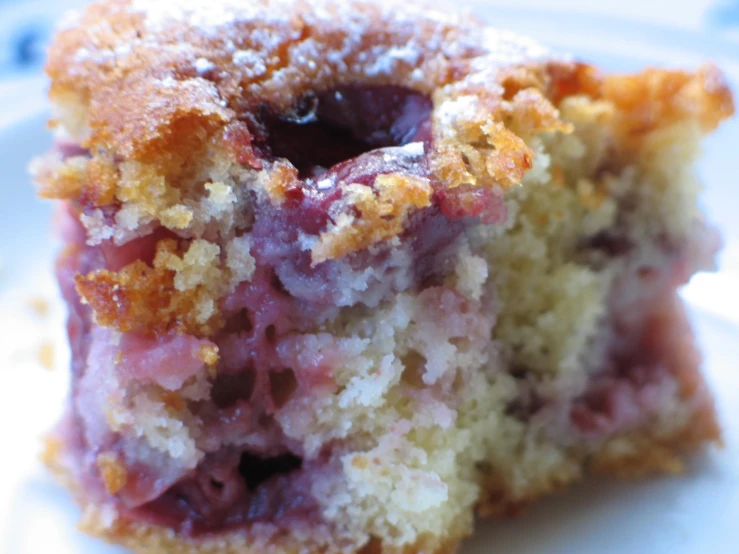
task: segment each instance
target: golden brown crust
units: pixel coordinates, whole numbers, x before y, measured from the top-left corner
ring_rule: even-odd
[[[350,212],[340,215],[335,225],[321,235],[319,243],[312,251],[312,263],[317,264],[329,259],[338,258],[367,247],[377,242],[391,238],[401,233],[406,215],[414,209],[421,209],[430,206],[433,191],[428,179],[398,174],[379,175],[375,182],[375,191],[364,186],[347,187],[347,204],[358,211],[362,215],[357,216]]]
[[[724,76],[716,66],[710,63],[702,66],[695,72],[649,68],[635,74],[623,75],[616,74],[604,75],[595,68],[581,63],[570,65],[553,63],[548,67],[551,76],[550,97],[556,106],[568,96],[583,95],[609,103],[618,115],[613,121],[618,142],[617,149],[629,155],[637,155],[645,137],[656,130],[687,121],[694,121],[704,133],[714,130],[720,123],[734,114],[733,95]]]
[[[199,268],[204,274],[199,283],[189,287],[177,286],[177,270],[187,270],[189,265],[195,266],[189,253],[197,249],[199,243],[195,242],[184,252],[176,240],[164,239],[156,243],[157,252],[152,267],[138,259],[117,272],[106,270],[98,270],[86,275],[79,275],[76,279],[76,288],[82,299],[94,309],[97,324],[114,328],[122,332],[134,331],[163,334],[173,331],[199,335],[213,334],[222,325],[222,317],[219,311],[212,307],[209,311],[202,308],[211,305],[211,299],[222,294],[223,281],[228,281],[228,275],[222,280],[221,275],[225,270],[203,264]]]
[[[109,527],[103,519],[107,516],[94,507],[87,507],[79,528],[86,533],[126,547],[139,554],[346,554],[347,550],[325,545],[311,546],[309,542],[285,536],[273,537],[269,547],[263,544],[253,545],[243,533],[233,532],[209,539],[189,540],[179,537],[166,528],[142,524],[126,524],[120,521]],[[378,540],[371,539],[357,554],[454,554],[458,549],[459,540],[442,543],[433,540],[425,539],[401,549],[388,547]]]
[[[179,292],[174,285],[174,272],[166,268],[153,268],[138,260],[118,272],[100,270],[77,278],[77,290],[80,295],[95,311],[96,323],[105,327],[112,327],[122,332],[137,331],[158,334],[164,334],[172,330],[193,334],[206,335],[213,332],[219,325],[219,320],[217,315],[202,321],[198,314],[199,295],[202,291],[198,290]]]
[[[232,131],[240,116],[262,103],[285,110],[306,90],[328,88],[338,83],[396,84],[431,93],[451,83],[462,83],[474,73],[468,59],[474,48],[478,57],[487,53],[481,50],[483,27],[471,19],[459,25],[426,19],[419,10],[412,13],[418,19],[413,27],[398,22],[397,5],[354,4],[349,8],[327,1],[328,16],[315,15],[321,11],[304,2],[292,2],[290,16],[279,16],[280,4],[254,1],[249,8],[238,9],[227,2],[224,8],[234,20],[215,31],[185,18],[172,18],[154,29],[147,21],[147,15],[125,0],[114,0],[91,7],[74,27],[60,33],[51,50],[47,70],[52,79],[51,98],[60,102],[72,97],[84,106],[89,133],[83,143],[95,153],[100,149],[119,159],[152,162],[169,177],[207,141]],[[418,65],[392,60],[392,51],[411,43],[417,46]],[[526,59],[526,48],[512,42],[506,45],[512,52],[510,63]],[[256,29],[276,32],[273,43],[261,43],[253,38]],[[309,44],[314,48],[311,55],[321,62],[320,67],[298,55],[299,50]],[[196,61],[205,59],[213,68],[199,75]],[[381,63],[395,64],[391,72],[381,71]]]
[[[664,128],[680,121],[693,120],[706,132],[714,130],[720,122],[734,114],[733,97],[723,74],[713,65],[707,64],[694,73],[651,68],[634,75],[609,75],[603,80],[602,97],[613,104],[619,113],[620,130],[626,141],[641,137],[658,128]]]
[[[96,463],[108,494],[114,495],[121,491],[125,486],[128,480],[128,473],[126,467],[115,453],[111,452],[103,452],[97,456]]]
[[[685,427],[666,437],[642,430],[613,437],[586,458],[583,468],[587,474],[617,477],[623,479],[635,479],[657,474],[679,474],[685,470],[685,457],[704,447],[707,443],[720,444],[720,431],[712,403],[698,408]],[[507,490],[507,485],[497,480],[490,481],[479,502],[477,510],[481,517],[490,518],[514,516],[524,511],[541,497],[564,491],[572,484],[580,480],[583,473],[579,472],[554,474],[544,486],[521,495],[512,495]]]
[[[594,474],[612,476],[627,479],[633,479],[659,473],[677,474],[684,471],[686,454],[696,451],[709,443],[721,445],[721,431],[712,404],[708,403],[696,410],[687,426],[671,436],[666,437],[654,436],[648,433],[641,433],[625,438],[615,437],[594,454],[589,462],[589,471]],[[628,449],[620,448],[618,444],[621,441],[628,443]]]

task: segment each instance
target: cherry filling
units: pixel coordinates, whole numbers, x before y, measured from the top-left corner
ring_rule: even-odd
[[[428,97],[410,89],[396,86],[342,86],[327,91],[305,94],[288,114],[278,114],[268,108],[246,119],[250,120],[248,144],[261,159],[260,164],[279,158],[289,160],[298,170],[298,175],[286,188],[286,200],[278,207],[263,205],[258,208],[251,234],[254,246],[253,253],[260,265],[272,267],[286,294],[313,304],[350,305],[361,302],[373,307],[377,302],[376,295],[368,294],[363,298],[342,298],[336,293],[342,289],[341,276],[332,261],[313,266],[309,251],[299,245],[303,236],[318,236],[334,223],[334,204],[342,199],[346,185],[359,184],[372,188],[378,175],[397,173],[427,179],[435,190],[432,207],[409,214],[401,240],[413,257],[411,282],[416,285],[436,278],[447,269],[449,255],[439,254],[464,232],[466,226],[480,220],[486,223],[502,222],[507,216],[501,193],[469,187],[458,187],[454,193],[446,193],[432,172],[429,156],[433,150],[431,121],[432,103]],[[383,266],[390,250],[376,244],[372,252],[362,251],[348,255],[343,261],[358,271],[370,266]],[[379,278],[392,292],[393,268]]]
[[[154,501],[133,511],[133,515],[159,524],[177,528],[184,534],[198,535],[258,522],[279,522],[284,525],[292,518],[310,521],[316,507],[301,469],[303,463],[300,457],[289,454],[266,457],[227,450],[208,456],[188,478],[182,480]]]
[[[574,428],[587,437],[600,437],[626,428],[657,413],[666,394],[676,387],[680,389],[680,393],[699,394],[695,381],[700,358],[684,307],[677,294],[677,288],[685,283],[703,258],[713,258],[717,249],[716,237],[709,228],[696,229],[693,245],[676,245],[666,240],[661,242],[663,259],[634,269],[614,284],[609,299],[611,335],[603,367],[591,376],[586,391],[573,402],[569,416]],[[613,258],[628,256],[637,246],[616,228],[591,238],[587,246],[593,252]]]
[[[65,160],[71,157],[89,157],[90,153],[87,149],[83,148],[77,144],[68,140],[61,139],[57,139],[54,144],[53,149],[59,154],[61,158]]]
[[[619,431],[659,410],[664,389],[682,381],[681,368],[686,366],[690,372],[698,362],[693,336],[686,322],[682,306],[676,296],[671,300],[667,294],[667,299],[660,299],[653,308],[656,313],[648,313],[639,324],[630,328],[618,329],[609,360],[598,374],[593,376],[585,393],[573,402],[570,412],[570,420],[575,429],[587,437],[598,437]]]
[[[317,176],[339,163],[375,149],[404,145],[418,141],[431,143],[431,118],[432,104],[429,98],[419,93],[403,87],[393,86],[345,86],[318,93],[310,93],[301,98],[292,112],[285,114],[277,114],[265,109],[255,130],[256,138],[255,143],[264,147],[274,156],[288,159],[299,171],[302,179]]]
[[[302,459],[291,454],[285,454],[280,456],[269,458],[263,458],[246,453],[242,453],[239,464],[239,472],[245,481],[248,490],[253,492],[263,483],[267,481],[274,476],[288,474],[295,470],[300,468],[302,464]]]

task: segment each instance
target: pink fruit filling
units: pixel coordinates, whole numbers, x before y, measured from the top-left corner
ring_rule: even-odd
[[[217,531],[256,522],[278,522],[282,525],[288,525],[291,519],[298,518],[303,521],[317,520],[316,511],[317,506],[310,489],[310,469],[304,467],[301,458],[288,453],[264,458],[233,449],[226,449],[206,458],[198,467],[193,475],[180,481],[159,498],[133,512],[134,517],[144,518],[158,524],[178,528],[179,532],[187,534],[197,534]]]
[[[609,302],[611,335],[607,348],[606,362],[591,377],[585,392],[574,401],[570,409],[570,423],[585,437],[602,437],[630,427],[650,416],[656,416],[665,401],[665,395],[686,393],[694,396],[693,403],[709,402],[707,391],[693,390],[696,371],[700,358],[682,302],[677,295],[676,288],[687,281],[700,262],[690,254],[691,249],[685,245],[681,248],[666,246],[667,260],[658,266],[643,265],[614,284]],[[713,257],[718,247],[715,234],[705,228],[696,233],[699,256]],[[623,254],[625,241],[611,238],[606,249],[613,252],[613,245],[620,245],[615,249]],[[604,247],[599,241],[598,248]]]
[[[302,329],[309,329],[311,305],[288,294],[272,268],[259,268],[253,279],[223,301],[228,323],[215,340],[221,350],[221,361],[217,369],[209,399],[189,403],[189,409],[202,421],[209,434],[198,441],[198,447],[207,455],[195,468],[181,467],[136,439],[110,430],[105,423],[104,409],[109,393],[106,376],[114,374],[118,383],[154,383],[166,390],[177,390],[196,371],[204,371],[195,352],[203,340],[185,335],[168,335],[152,338],[134,333],[124,333],[113,348],[108,332],[95,326],[90,308],[81,302],[74,287],[74,275],[121,264],[131,248],[142,253],[149,249],[130,243],[119,253],[111,246],[95,247],[79,244],[60,259],[57,276],[70,310],[68,330],[72,353],[72,417],[80,476],[89,495],[107,495],[94,462],[101,452],[116,452],[126,464],[128,477],[125,486],[114,495],[122,513],[178,528],[183,532],[196,534],[257,521],[278,521],[287,525],[291,517],[312,518],[314,503],[310,495],[310,467],[319,467],[326,462],[315,460],[303,463],[299,447],[286,440],[273,415],[288,407],[292,397],[332,392],[332,367],[336,362],[329,339],[310,361],[301,365],[297,352],[308,351]],[[249,437],[252,446],[244,450],[229,445],[233,438]],[[79,224],[65,223],[65,227],[79,229]],[[123,363],[115,365],[114,357],[119,356]],[[325,303],[314,310],[326,310]],[[308,307],[296,308],[302,302]]]

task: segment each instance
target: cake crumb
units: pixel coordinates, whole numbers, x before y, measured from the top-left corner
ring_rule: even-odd
[[[366,457],[360,456],[355,456],[351,461],[352,468],[353,467],[361,470],[369,468],[369,463]]]
[[[161,215],[161,219],[164,224],[171,228],[178,229],[186,229],[193,219],[193,212],[188,208],[181,205],[173,206],[163,211]]]
[[[49,314],[50,310],[50,306],[49,302],[45,299],[41,297],[32,297],[27,300],[27,304],[30,309],[40,317],[45,317]]]
[[[114,495],[121,491],[125,486],[128,480],[128,473],[126,467],[119,459],[117,454],[110,452],[104,452],[97,456],[97,465],[104,482],[106,489],[109,494]]]
[[[184,401],[181,395],[176,392],[167,392],[162,395],[162,401],[166,407],[172,410],[175,414],[183,411],[186,406]]]
[[[60,457],[63,450],[63,441],[58,437],[53,435],[49,435],[44,438],[42,451],[39,456],[41,462],[48,466],[52,466]]]
[[[198,359],[202,361],[207,365],[211,367],[215,366],[218,362],[220,358],[219,355],[219,350],[217,346],[213,344],[208,344],[200,346],[197,355]]]
[[[50,370],[54,370],[54,345],[50,342],[44,342],[40,347],[38,353],[38,359],[45,369]]]

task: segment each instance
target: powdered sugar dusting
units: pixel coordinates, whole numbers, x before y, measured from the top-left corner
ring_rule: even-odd
[[[481,84],[492,81],[501,66],[550,57],[550,52],[535,42],[510,32],[487,28],[475,22],[464,13],[442,11],[397,0],[383,0],[378,2],[356,3],[333,0],[312,0],[306,6],[294,0],[162,0],[155,2],[147,0],[130,0],[129,10],[145,14],[145,23],[156,42],[156,35],[168,27],[186,25],[194,28],[204,36],[221,38],[235,70],[251,80],[259,79],[268,73],[269,57],[287,37],[279,29],[292,26],[295,17],[316,28],[338,27],[346,34],[345,39],[327,49],[310,39],[293,43],[291,64],[315,72],[318,68],[323,75],[326,71],[349,72],[373,77],[391,75],[401,71],[410,72],[409,81],[423,83],[429,70],[428,61],[438,57],[449,59],[474,53],[471,62],[473,71],[466,77],[467,82]],[[384,21],[393,21],[398,30],[399,43],[375,44],[368,49],[362,38],[375,24],[378,17]],[[211,58],[197,57],[193,65],[201,77],[216,67]],[[238,49],[235,45],[247,36],[259,49]],[[345,63],[354,56],[351,67]],[[247,27],[235,24],[251,22]]]
[[[248,76],[253,78],[261,76],[267,72],[266,66],[260,56],[254,50],[238,50],[233,54],[232,61],[237,66]]]
[[[161,79],[160,84],[163,88],[167,88],[167,89],[176,87],[177,86],[177,82],[173,77],[169,76],[168,76],[162,80]]]
[[[196,27],[208,35],[215,35],[217,31],[229,27],[233,28],[235,22],[257,19],[276,21],[288,21],[291,13],[295,7],[295,2],[291,0],[256,0],[252,1],[234,0],[214,0],[210,1],[198,0],[131,0],[130,7],[131,11],[145,14],[147,27],[152,31],[157,32],[174,23],[184,23]]]
[[[145,13],[146,21],[151,30],[159,29],[174,21],[186,22],[195,25],[203,30],[233,23],[235,14],[243,12],[245,6],[253,5],[253,2],[241,2],[237,0],[221,0],[209,2],[204,2],[200,0],[158,0],[154,3],[150,0],[133,0],[130,4],[132,11]]]
[[[195,61],[194,66],[199,75],[203,75],[216,68],[215,64],[211,61],[205,58],[201,57]]]
[[[109,21],[93,17],[84,27],[72,53],[57,61],[67,74],[98,75],[101,80],[92,90],[117,98],[117,90],[108,91],[105,77],[112,72],[126,82],[129,74],[146,81],[136,86],[149,87],[148,106],[160,106],[180,97],[198,99],[197,111],[225,122],[235,115],[228,107],[263,103],[276,111],[287,109],[306,91],[319,91],[334,84],[355,85],[382,83],[422,92],[433,99],[433,115],[443,134],[465,126],[451,124],[475,120],[483,108],[464,96],[470,83],[495,87],[501,66],[545,57],[549,52],[534,42],[508,32],[490,29],[464,14],[451,12],[448,17],[403,0],[358,1],[326,0],[122,0],[123,9],[135,15],[123,30],[114,30]],[[133,104],[121,112],[138,114],[141,129],[146,129],[151,136],[164,135],[170,119],[151,120],[146,109]],[[403,146],[394,154],[408,158],[424,155],[422,143]],[[148,223],[148,210],[137,210],[141,220],[132,217],[126,230]],[[156,199],[157,209],[170,218],[167,201]],[[446,78],[457,62],[462,69],[457,80]],[[97,120],[105,122],[108,113],[100,113]],[[117,65],[127,68],[119,76]],[[120,122],[110,122],[112,131]]]
[[[425,147],[423,142],[415,142],[409,143],[399,148],[408,156],[415,157],[419,157],[424,155],[425,151]]]
[[[451,43],[444,41],[444,30],[467,21],[465,14],[429,9],[392,0],[371,3],[382,12],[384,17],[390,17],[402,24],[424,20],[438,27],[435,33],[425,36],[422,43],[410,41],[402,45],[390,46],[380,53],[366,69],[367,75],[391,74],[399,64],[416,65],[424,51],[441,49],[447,56],[472,44],[483,47],[490,55],[479,58],[480,64],[509,64],[551,56],[550,52],[534,41],[510,32],[472,25],[470,37],[466,33]],[[278,0],[245,2],[241,0],[161,0],[154,2],[147,0],[131,0],[130,11],[144,13],[147,26],[154,33],[175,22],[194,26],[207,35],[212,35],[229,27],[233,30],[235,22],[261,19],[266,22],[288,22],[297,5],[294,0]],[[360,17],[353,4],[334,0],[312,0],[309,11],[301,15],[305,21],[319,24],[328,21],[340,22],[350,37],[360,38],[369,23],[366,17]],[[253,58],[259,54],[242,50],[234,52],[234,64],[252,66],[250,72],[257,76],[262,73],[260,64]],[[266,48],[270,48],[280,38],[252,36]],[[266,28],[252,30],[252,35],[271,32]],[[368,52],[368,61],[374,57]]]
[[[402,46],[394,46],[387,49],[378,57],[376,62],[366,70],[368,75],[386,74],[390,74],[395,70],[398,65],[403,63],[412,66],[417,64],[422,55],[422,51],[418,44],[410,42]]]

